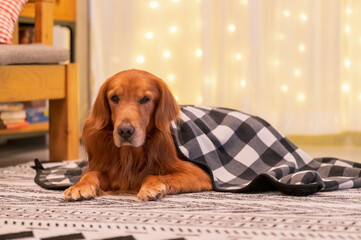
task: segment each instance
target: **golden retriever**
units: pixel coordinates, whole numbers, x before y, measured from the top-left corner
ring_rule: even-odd
[[[167,194],[174,194],[212,190],[210,176],[200,168],[189,162],[180,160],[177,155],[176,148],[173,141],[170,128],[171,121],[176,121],[180,114],[180,109],[173,96],[165,83],[159,78],[147,72],[139,70],[126,70],[118,73],[106,80],[101,87],[83,131],[82,141],[89,158],[88,168],[78,183],[64,191],[65,200],[72,201],[90,199],[107,194],[128,193],[137,193],[137,198],[144,201],[160,199]]]

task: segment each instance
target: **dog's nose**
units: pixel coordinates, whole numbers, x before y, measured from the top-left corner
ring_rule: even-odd
[[[130,138],[134,133],[135,131],[135,129],[133,125],[126,123],[122,123],[124,124],[120,124],[117,129],[118,134],[123,138],[126,139]]]

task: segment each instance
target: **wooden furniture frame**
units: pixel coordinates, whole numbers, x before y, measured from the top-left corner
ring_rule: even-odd
[[[57,161],[79,159],[79,133],[78,100],[78,80],[77,65],[73,62],[72,64],[54,65],[14,65],[0,66],[0,102],[27,101],[45,99],[49,99],[49,145],[50,161]],[[32,0],[28,2],[35,3],[35,42],[50,45],[52,45],[53,39],[52,33],[53,29],[53,0]],[[47,124],[36,124],[25,128],[16,130],[1,130],[0,134],[9,134],[23,132],[34,131],[46,128]]]

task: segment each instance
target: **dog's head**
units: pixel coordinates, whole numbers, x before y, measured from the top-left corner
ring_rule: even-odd
[[[147,72],[138,70],[128,70],[119,73],[106,80],[100,89],[97,97],[93,106],[90,118],[96,129],[100,131],[106,129],[112,129],[114,142],[117,147],[128,145],[136,147],[143,145],[147,135],[151,131],[155,130],[160,131],[169,131],[171,121],[176,119],[179,115],[179,107],[167,86],[161,79]]]

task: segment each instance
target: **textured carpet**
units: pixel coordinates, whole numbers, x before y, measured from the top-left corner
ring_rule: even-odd
[[[141,202],[131,195],[109,196],[81,202],[64,202],[62,191],[52,191],[43,189],[34,183],[35,172],[30,163],[12,167],[0,168],[0,239],[134,239],[138,240],[151,239],[283,239],[361,239],[361,189],[353,189],[319,193],[306,197],[299,197],[287,196],[277,192],[273,192],[261,194],[239,194],[212,192],[167,196],[162,200],[154,202]]]

